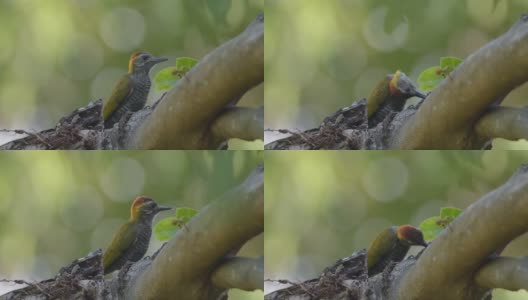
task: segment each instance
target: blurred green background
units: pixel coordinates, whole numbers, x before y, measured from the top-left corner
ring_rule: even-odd
[[[307,129],[317,127],[325,117],[361,98],[367,97],[373,87],[386,75],[400,69],[416,82],[418,75],[428,67],[438,65],[440,56],[455,56],[464,58],[488,42],[502,34],[519,19],[521,13],[528,12],[528,0],[408,0],[402,1],[360,0],[305,1],[299,0],[266,0],[265,46],[265,128]],[[516,89],[503,104],[516,106],[525,105],[528,94],[528,84]],[[495,148],[501,149],[528,148],[527,141],[513,143],[502,140],[495,142]],[[266,143],[285,136],[274,132],[265,132]]]
[[[188,56],[199,59],[224,42],[238,35],[264,8],[264,0],[246,0],[242,1],[222,0],[154,0],[150,1],[134,0],[121,1],[85,0],[56,0],[44,1],[22,0],[0,0],[0,18],[2,22],[0,29],[0,128],[15,129],[42,130],[55,126],[61,117],[93,100],[107,98],[118,78],[127,72],[129,56],[135,51],[144,50],[158,56],[168,57],[169,61],[155,67],[151,75],[167,66],[174,65],[175,57]],[[262,84],[244,96],[239,105],[244,106],[257,106],[263,104],[263,89]],[[262,149],[262,142],[249,143],[240,141],[233,141],[230,146],[237,149]],[[0,132],[0,145],[19,136],[11,133]],[[148,104],[158,99],[160,93],[151,93]]]
[[[359,151],[355,152],[337,151],[270,151],[265,153],[266,170],[265,175],[265,279],[287,279],[296,282],[316,277],[326,267],[360,249],[366,248],[378,233],[387,226],[409,224],[417,226],[426,218],[438,215],[440,207],[453,206],[464,209],[482,196],[504,183],[518,168],[520,164],[528,162],[528,151]],[[511,243],[503,254],[513,256],[528,256],[528,235],[524,235]],[[528,292],[513,293],[498,289],[493,300],[513,300],[528,299]],[[265,289],[267,293],[282,286],[266,282]]]
[[[124,223],[129,217],[130,205],[137,195],[148,195],[161,204],[173,207],[189,207],[200,209],[242,182],[263,159],[263,153],[258,151],[178,151],[64,152],[55,151],[51,152],[0,152],[0,163],[2,170],[0,177],[0,218],[2,222],[0,229],[0,279],[22,279],[33,281],[53,277],[62,267],[94,250],[106,247],[120,224]],[[254,256],[263,256],[263,239],[261,234],[242,248],[241,255]],[[262,299],[262,292],[250,293],[232,290],[233,299]],[[8,283],[0,283],[0,295],[21,286]],[[158,249],[161,244],[153,236],[147,255]],[[162,212],[155,221],[171,215],[171,212]]]

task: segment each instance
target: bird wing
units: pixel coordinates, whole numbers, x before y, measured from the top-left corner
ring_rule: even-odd
[[[367,100],[367,115],[369,118],[373,116],[373,114],[377,112],[379,108],[388,97],[389,95],[389,84],[391,77],[387,76],[379,82],[371,92]]]
[[[122,77],[118,82],[114,88],[110,96],[105,103],[103,109],[103,119],[106,120],[114,113],[123,102],[132,92],[133,86],[131,78],[127,75]]]
[[[103,266],[106,270],[117,258],[122,256],[130,247],[135,241],[137,236],[136,231],[138,226],[126,226],[130,223],[126,223],[121,226],[114,236],[111,243],[104,253],[103,260]],[[130,228],[132,230],[126,230]]]
[[[389,255],[393,249],[397,242],[397,238],[393,228],[387,228],[381,232],[374,240],[371,244],[367,251],[367,264],[369,269],[370,269],[379,262],[383,260],[385,256]]]

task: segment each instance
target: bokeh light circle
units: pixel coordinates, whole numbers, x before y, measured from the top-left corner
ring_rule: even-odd
[[[383,6],[375,9],[370,12],[363,28],[363,34],[369,46],[379,51],[386,52],[390,52],[402,47],[406,43],[409,31],[409,24],[406,19],[394,28],[392,32],[388,33],[384,31],[385,21],[389,11],[388,7]]]
[[[137,161],[129,158],[117,158],[111,162],[100,178],[100,185],[104,192],[111,200],[119,202],[132,202],[135,197],[142,193],[145,182],[145,170]]]
[[[100,220],[104,214],[104,209],[102,201],[95,190],[91,188],[84,188],[83,190],[78,192],[75,198],[71,199],[71,202],[67,204],[61,213],[62,220],[68,228],[70,228],[75,231],[83,231],[88,230],[95,226]]]
[[[103,18],[100,25],[100,35],[107,46],[117,51],[125,52],[129,52],[140,45],[143,42],[145,33],[145,21],[143,16],[136,10],[125,7],[118,7],[107,13]]]
[[[399,160],[394,158],[386,157],[374,161],[370,163],[362,181],[365,190],[372,199],[381,202],[390,202],[399,198],[405,191],[408,185],[408,168]]]
[[[100,69],[103,64],[103,50],[98,41],[93,37],[86,35],[78,35],[66,49],[65,53],[61,59],[62,66],[65,73],[68,77],[78,80],[90,79]]]

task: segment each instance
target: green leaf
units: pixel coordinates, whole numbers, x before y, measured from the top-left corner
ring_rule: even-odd
[[[170,218],[165,218],[161,220],[154,226],[154,230],[153,230],[157,240],[161,241],[165,241],[169,239],[176,234],[176,233],[179,229],[179,227],[175,226],[174,223],[175,218],[173,217],[168,217]]]
[[[431,67],[425,70],[420,74],[418,78],[418,82],[420,89],[424,91],[428,91],[432,90],[445,78],[462,62],[462,59],[455,57],[440,57],[440,66]]]
[[[188,57],[180,57],[176,59],[176,66],[177,68],[185,73],[186,73],[193,67],[197,64],[198,60]]]
[[[154,227],[154,233],[156,237],[159,241],[165,241],[169,239],[175,235],[197,212],[195,209],[183,207],[184,208],[177,208],[174,217],[165,218],[159,221]]]
[[[154,78],[154,82],[157,90],[161,91],[166,90],[173,86],[180,78],[180,77],[176,75],[179,74],[178,71],[177,67],[168,67],[163,69],[156,74]]]
[[[162,91],[169,89],[190,70],[193,66],[197,64],[198,60],[188,57],[180,57],[176,59],[176,65],[169,67],[163,69],[156,74],[154,78],[154,82],[157,90]]]
[[[183,224],[187,223],[190,219],[196,215],[197,211],[197,210],[191,208],[183,207],[177,209],[175,214],[177,219],[182,222],[183,222]]]
[[[453,207],[445,207],[440,209],[440,216],[435,216],[427,219],[422,222],[419,226],[420,229],[424,235],[424,239],[428,241],[432,240],[458,216],[463,210]]]
[[[441,74],[441,68],[438,66],[434,66],[436,67],[431,67],[423,71],[419,76],[417,82],[418,80],[419,88],[423,91],[429,91],[434,89],[444,78]]]
[[[419,226],[419,228],[422,232],[426,241],[430,241],[434,239],[444,228],[438,225],[438,222],[441,218],[437,216],[426,219]]]
[[[451,72],[462,62],[462,59],[455,57],[442,57],[440,60],[440,67],[445,70]]]
[[[444,219],[448,218],[452,218],[450,219],[453,220],[463,211],[461,209],[453,207],[443,207],[445,208],[441,208],[440,217]]]

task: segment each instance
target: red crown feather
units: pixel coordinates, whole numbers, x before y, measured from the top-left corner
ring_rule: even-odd
[[[137,213],[141,206],[148,202],[154,201],[151,198],[143,196],[138,196],[133,202],[131,208],[131,218],[133,218]]]
[[[143,54],[145,54],[145,52],[141,51],[139,51],[134,53],[130,56],[129,63],[129,70],[128,68],[129,73],[132,73],[133,69],[133,63],[135,59],[139,56]]]

